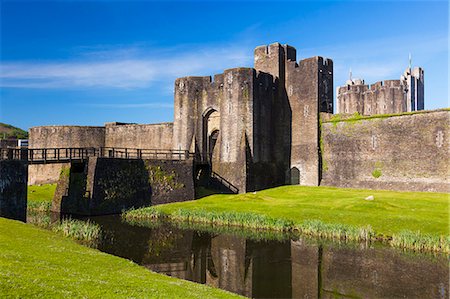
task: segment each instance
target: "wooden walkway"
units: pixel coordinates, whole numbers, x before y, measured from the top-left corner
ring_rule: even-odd
[[[83,161],[91,157],[119,158],[126,159],[143,159],[166,160],[172,160],[176,161],[187,160],[191,158],[195,158],[195,155],[190,153],[189,151],[177,150],[147,149],[121,148],[104,147],[96,148],[91,147],[89,148],[12,148],[0,149],[0,160],[26,160],[30,164],[64,163],[74,161]]]

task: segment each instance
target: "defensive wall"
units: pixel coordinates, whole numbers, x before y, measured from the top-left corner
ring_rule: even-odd
[[[132,124],[110,123],[105,124],[105,138],[104,147],[128,148],[149,149],[172,149],[172,145],[173,123],[149,124]]]
[[[27,200],[27,164],[25,161],[13,160],[0,160],[0,217],[2,217],[24,221],[26,220]]]
[[[322,123],[323,162],[323,178],[321,184],[342,187],[419,191],[450,192],[449,159],[450,110],[438,110],[436,111],[426,111],[396,116],[387,116],[379,115],[364,119],[349,119],[341,121],[330,121]]]
[[[126,148],[147,149],[172,149],[172,139],[173,123],[149,124],[107,123],[104,127],[94,126],[44,126],[31,128],[29,132],[29,148],[76,148],[91,147],[95,148],[104,147]],[[56,163],[52,164],[33,164],[29,165],[28,185],[55,183],[58,181],[60,173],[63,167],[71,166],[67,163]]]
[[[121,213],[125,209],[136,208],[164,203],[191,200],[195,197],[193,176],[193,160],[175,161],[130,159],[121,159],[90,157],[87,162],[72,162],[69,167],[64,167],[61,172],[52,204],[52,211],[62,213],[82,215],[100,215]]]
[[[350,79],[346,81],[346,85],[337,88],[337,99],[336,112],[342,114],[352,114],[356,112],[362,115],[386,114],[408,112],[424,110],[424,70],[418,66],[412,69],[410,65],[399,79],[401,80],[387,80],[377,82],[369,86],[364,84],[364,80],[358,79],[352,79],[350,74]]]
[[[103,147],[105,143],[105,127],[93,126],[41,126],[37,127],[33,127],[29,129],[29,148],[70,148],[93,147]],[[65,163],[57,163],[53,164],[32,164],[28,166],[28,185],[55,183],[57,182],[62,168],[69,165]]]
[[[352,114],[356,112],[362,115],[386,114],[406,112],[407,111],[407,94],[404,86],[400,80],[386,80],[377,82],[369,86],[364,84],[343,86],[338,88],[338,96],[337,100],[338,104],[337,110],[339,113]]]

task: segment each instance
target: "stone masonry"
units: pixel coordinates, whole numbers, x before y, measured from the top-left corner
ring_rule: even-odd
[[[424,72],[422,68],[418,67],[412,68],[408,67],[405,71],[400,80],[390,80],[380,81],[370,85],[365,85],[364,80],[349,78],[345,86],[337,87],[337,113],[350,114],[358,113],[362,115],[389,114],[424,110]]]

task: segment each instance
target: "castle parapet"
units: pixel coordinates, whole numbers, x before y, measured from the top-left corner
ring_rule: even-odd
[[[423,88],[423,69],[415,67],[412,71],[410,67],[405,71],[400,80],[387,80],[375,82],[369,86],[364,84],[364,80],[352,79],[347,80],[346,85],[337,88],[337,113],[342,113],[349,114],[358,113],[362,115],[366,115],[407,112],[424,109]]]

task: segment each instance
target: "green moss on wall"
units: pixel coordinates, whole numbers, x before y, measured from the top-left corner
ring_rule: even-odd
[[[70,166],[63,166],[61,169],[60,174],[60,178],[68,178],[70,175]]]
[[[372,171],[372,175],[374,178],[378,178],[381,177],[382,173],[380,169],[376,168],[376,169]]]
[[[183,188],[184,184],[178,182],[177,180],[176,173],[173,171],[169,173],[163,170],[161,166],[150,165],[148,161],[146,161],[146,168],[149,174],[149,183],[152,187],[154,194],[161,194],[166,193],[173,190]]]
[[[450,108],[442,108],[444,109],[430,110],[425,110],[419,111],[407,112],[388,114],[379,114],[367,116],[360,115],[358,112],[356,112],[350,116],[348,116],[341,114],[335,114],[327,121],[324,122],[328,123],[332,123],[335,128],[339,122],[356,122],[362,120],[384,119],[386,118],[399,116],[403,116],[419,114],[431,113],[441,111],[450,111]]]

